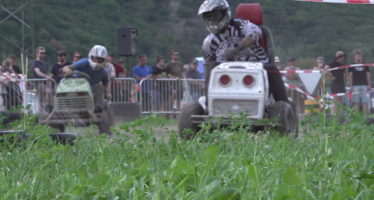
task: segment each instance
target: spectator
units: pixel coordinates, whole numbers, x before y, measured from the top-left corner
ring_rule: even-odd
[[[107,72],[108,76],[108,77],[110,80],[116,78],[116,74],[114,66],[109,62],[106,62],[103,68],[105,68],[103,69]]]
[[[82,72],[86,74],[90,77],[89,81],[93,93],[95,105],[100,105],[104,102],[104,97],[109,98],[111,97],[111,92],[108,88],[108,75],[104,68],[107,58],[108,54],[106,48],[100,45],[93,46],[88,55],[88,58],[84,58],[75,63],[74,64],[63,67],[64,73],[69,74],[72,70],[76,70]]]
[[[74,57],[73,55],[72,63],[75,63],[81,59],[82,59],[82,56],[80,52],[76,51],[75,53],[74,51]]]
[[[322,74],[324,72],[322,71],[326,68],[326,64],[324,58],[322,56],[318,56],[316,59],[316,64],[313,68],[313,70],[317,70],[321,71]],[[322,85],[321,83],[317,93],[318,96],[322,96],[326,94],[326,89],[328,84],[329,85],[329,83],[327,83],[325,76],[323,76],[322,79]]]
[[[46,51],[45,47],[38,47],[36,50],[36,59],[33,61],[31,63],[32,70],[34,78],[43,79],[50,79],[53,77],[50,75],[48,75],[48,68],[46,64],[45,65],[44,60],[46,57]]]
[[[15,73],[14,70],[12,63],[12,62],[9,58],[5,60],[4,60],[2,65],[1,68],[1,72],[4,73],[8,73],[10,74]]]
[[[15,82],[11,82],[10,85],[10,87],[8,87],[11,100],[9,101],[12,102],[12,106],[18,106],[22,104],[23,95],[22,93],[20,84],[22,84],[23,83]],[[11,54],[8,59],[10,60],[12,65],[13,71],[16,74],[22,74],[22,70],[21,69],[17,64],[17,57],[15,54]],[[19,75],[18,78],[20,78]]]
[[[156,80],[153,86],[154,86],[153,91],[152,98],[152,102],[157,106],[154,108],[158,110],[161,109],[164,111],[167,111],[168,107],[171,104],[170,99],[171,101],[170,94],[170,85],[168,81],[166,80]],[[169,70],[166,67],[165,61],[164,57],[158,55],[156,65],[155,64],[152,68],[153,73],[153,77],[157,79],[163,79],[168,78],[169,74]]]
[[[299,79],[296,73],[286,73],[285,77],[286,77],[287,82],[294,85],[298,85],[299,81]],[[286,71],[295,71],[300,69],[296,67],[296,60],[295,58],[291,58],[288,60],[288,64],[285,68]]]
[[[191,63],[189,68],[186,73],[186,78],[191,79],[200,79],[200,75],[198,71],[197,70],[198,65],[198,61],[194,59]]]
[[[11,61],[14,72],[14,73],[18,74],[22,74],[22,70],[21,69],[17,64],[17,56],[14,54],[13,54],[9,56],[10,61]]]
[[[322,56],[318,56],[316,59],[316,66],[314,66],[313,70],[324,70],[326,66],[326,64],[324,58]]]
[[[369,109],[368,105],[369,99],[367,94],[371,89],[371,76],[370,71],[368,66],[358,66],[356,67],[352,67],[348,69],[349,73],[348,77],[350,89],[350,93],[354,92],[353,93],[353,97],[352,101],[353,101],[354,110],[359,111],[360,106],[362,106],[362,108],[365,114],[369,114]],[[363,64],[363,55],[361,50],[357,49],[353,51],[354,55],[354,64]]]
[[[152,68],[147,65],[148,57],[144,54],[140,54],[138,57],[138,64],[132,68],[132,74],[133,76],[137,81],[139,83],[143,80],[141,87],[141,94],[143,110],[146,111],[150,111],[151,106],[150,103],[150,94],[152,89],[151,86],[151,82],[147,81],[146,80],[152,77]]]
[[[168,63],[166,67],[170,73],[169,77],[174,78],[182,78],[183,76],[183,65],[180,63],[179,58],[179,52],[177,50],[173,50],[170,55],[171,55],[171,59],[170,63]]]
[[[125,66],[127,66],[124,59],[123,58],[119,58],[116,60],[117,64],[118,64],[123,67],[124,71],[124,72],[126,75],[126,77],[129,77],[130,75],[130,73],[127,67]]]
[[[184,64],[183,67],[183,76],[185,79],[187,71],[190,70],[191,66],[190,64]]]
[[[63,50],[58,50],[56,54],[57,58],[57,63],[53,65],[51,72],[53,80],[54,79],[57,85],[58,85],[64,76],[63,70],[62,70],[64,66],[71,65],[71,63],[67,61],[67,53]]]
[[[287,89],[289,95],[297,105],[297,108],[300,114],[304,113],[305,108],[304,104],[305,96],[299,92],[295,90],[291,89]],[[305,92],[305,90],[302,83],[301,83],[299,78],[297,74],[295,73],[286,73],[285,78],[285,82],[293,85],[303,89]],[[296,67],[296,59],[294,58],[290,58],[288,61],[288,66],[284,69],[287,71],[293,71],[298,70],[300,69]]]
[[[195,57],[196,58],[194,59],[198,61],[198,67],[197,69],[200,75],[200,79],[205,79],[205,68],[204,64],[205,66],[204,58],[202,57]]]
[[[274,65],[278,68],[276,69],[281,70],[280,58],[277,56],[275,56],[274,61]]]
[[[195,81],[189,81],[189,87],[191,96],[193,101],[197,101],[200,96],[202,96],[202,92],[204,84],[203,82]],[[198,61],[195,59],[191,62],[190,67],[186,73],[186,78],[189,79],[200,79],[200,74],[197,69],[198,67]]]
[[[126,102],[130,101],[130,97],[134,95],[134,91],[131,90],[132,86],[127,80],[112,80],[111,87],[112,85],[112,95],[113,101],[119,101]],[[108,61],[113,65],[115,74],[115,78],[126,78],[128,75],[127,70],[124,69],[121,65],[116,62],[116,57],[114,53],[111,53],[108,57]]]
[[[128,76],[127,70],[124,69],[120,64],[116,63],[116,57],[114,53],[111,53],[108,57],[109,62],[114,66],[115,72],[115,77],[118,78],[123,78]]]
[[[172,78],[177,79],[177,81],[173,82],[174,83],[172,87],[172,102],[173,102],[170,106],[174,107],[175,104],[175,109],[180,110],[180,103],[183,96],[183,90],[182,83],[178,80],[182,78],[184,77],[183,73],[184,71],[182,63],[179,60],[179,53],[177,50],[173,50],[170,55],[171,59],[170,63],[167,64],[167,68],[169,72],[169,77]]]
[[[344,69],[339,68],[339,67],[344,65],[345,61],[345,55],[343,51],[337,51],[335,55],[335,60],[331,62],[327,67],[326,65],[326,69],[335,69],[326,73],[327,78],[332,81],[331,84],[331,93],[333,94],[342,93],[346,93],[345,86],[345,78],[346,70]],[[331,106],[331,113],[335,115],[336,113],[337,115],[337,104],[342,104],[342,96],[334,96],[335,103]]]
[[[154,78],[168,78],[170,73],[169,74],[169,70],[166,66],[164,57],[158,55],[156,65],[152,67],[153,75]]]
[[[109,84],[106,86],[108,86],[107,91],[111,91],[111,87],[115,80],[114,80],[116,77],[115,69],[113,65],[109,62],[106,62],[103,68],[107,72],[108,76]],[[107,99],[112,99],[112,95],[113,91],[111,92],[109,93],[111,94],[107,94]]]
[[[1,106],[0,110],[7,110],[9,109],[11,105],[10,98],[9,89],[10,83],[11,81],[4,75],[3,74],[0,78],[0,94],[1,92],[0,106]],[[12,67],[12,63],[10,59],[7,59],[3,61],[1,68],[1,73],[14,73],[14,71]]]
[[[38,112],[42,113],[45,112],[49,112],[51,108],[52,96],[52,82],[48,81],[47,82],[43,81],[36,81],[32,83],[35,84],[35,87],[37,91],[37,95],[39,100],[39,107]],[[36,59],[31,62],[31,66],[34,78],[39,79],[44,79],[51,80],[52,76],[48,74],[48,68],[46,64],[45,65],[44,60],[46,57],[46,51],[45,47],[37,47],[36,50]]]
[[[4,75],[0,77],[0,85],[1,83],[0,93],[2,94],[3,102],[4,109],[9,109],[14,106],[18,106],[21,105],[22,101],[22,94],[20,88],[19,82],[14,81],[16,80],[8,79],[8,77],[12,77],[15,78],[15,76],[11,76],[15,74],[16,74],[14,68],[12,64],[13,62],[11,58],[7,58],[9,59],[4,60],[1,69],[1,73],[5,73]]]

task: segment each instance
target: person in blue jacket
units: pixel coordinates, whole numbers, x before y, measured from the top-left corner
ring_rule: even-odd
[[[73,73],[71,71],[77,71],[85,73],[89,76],[89,82],[91,86],[94,97],[95,104],[99,104],[103,101],[104,95],[107,99],[111,99],[110,86],[107,72],[103,68],[107,62],[108,53],[105,47],[100,45],[94,45],[90,51],[87,58],[83,58],[69,66],[65,66],[63,70],[65,74]]]

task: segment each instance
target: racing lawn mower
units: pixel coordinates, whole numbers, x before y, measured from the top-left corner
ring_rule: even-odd
[[[53,102],[53,107],[50,113],[46,115],[40,115],[39,120],[39,124],[46,124],[62,132],[65,132],[65,127],[69,124],[76,127],[87,126],[94,124],[98,125],[99,133],[112,134],[110,127],[113,126],[114,119],[120,123],[127,121],[132,121],[140,117],[141,113],[140,104],[137,102],[119,102],[111,103],[104,99],[104,88],[100,83],[90,87],[89,80],[89,76],[83,72],[73,71],[71,74],[67,75],[62,79],[55,92],[55,96]],[[65,133],[56,133],[53,137],[60,137],[69,136]]]
[[[275,128],[283,135],[291,135],[296,138],[298,134],[298,118],[295,109],[291,102],[281,101],[275,102],[269,93],[269,85],[267,72],[263,63],[245,62],[226,62],[218,65],[211,71],[206,102],[201,98],[199,102],[191,103],[184,105],[181,112],[178,125],[178,132],[181,137],[187,139],[193,138],[200,129],[201,124],[207,121],[212,123],[217,122],[216,118],[220,118],[219,125],[230,125],[234,120],[243,116],[250,120],[249,127],[262,129],[265,127]],[[262,28],[263,36],[260,40],[260,44],[267,52],[270,59],[269,65],[274,63],[274,45],[270,29],[262,24],[262,10],[260,4],[255,3],[253,4],[240,4],[237,9],[237,17],[249,20]]]
[[[86,74],[78,71],[74,71],[70,74],[65,76],[56,89],[54,97],[51,111],[47,113],[38,113],[38,123],[48,125],[51,127],[60,131],[60,133],[56,133],[50,134],[52,139],[63,144],[72,144],[76,138],[76,134],[64,133],[66,125],[71,125],[77,127],[88,126],[94,124],[98,125],[99,133],[105,133],[111,135],[110,127],[113,125],[113,117],[119,122],[132,121],[140,117],[141,114],[140,103],[126,103],[122,102],[110,103],[104,99],[104,89],[102,85],[96,85],[91,87],[89,83],[89,76]],[[21,119],[23,113],[18,113],[0,112],[0,115],[5,116],[3,120],[3,124],[9,124],[9,122]],[[0,136],[11,135],[21,135],[23,139],[27,138],[23,130],[0,130]]]
[[[74,126],[88,126],[92,124],[98,125],[99,133],[111,134],[110,127],[112,124],[112,116],[110,107],[108,102],[104,100],[104,87],[100,84],[91,87],[89,81],[89,76],[82,72],[74,71],[63,79],[62,80],[56,89],[56,93],[53,102],[53,107],[50,113],[46,115],[41,115],[39,118],[39,124],[46,124],[64,133],[66,125],[70,124]]]

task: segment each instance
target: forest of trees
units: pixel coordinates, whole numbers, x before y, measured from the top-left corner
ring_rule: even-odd
[[[12,53],[20,54],[23,44],[28,56],[32,59],[35,47],[40,46],[46,46],[49,53],[48,61],[52,64],[55,60],[54,52],[58,49],[65,49],[71,54],[77,50],[86,53],[93,44],[104,44],[110,52],[116,52],[116,30],[121,27],[133,27],[138,29],[138,51],[147,54],[152,62],[157,55],[168,56],[171,49],[179,49],[184,62],[189,62],[193,57],[201,55],[201,43],[207,32],[202,19],[197,15],[197,11],[203,0],[78,0],[71,1],[60,0],[1,0],[0,21],[0,59]],[[329,61],[337,50],[342,50],[349,53],[356,48],[364,50],[366,61],[374,61],[374,5],[353,5],[298,2],[291,0],[264,0],[260,1],[244,0],[230,0],[231,8],[234,16],[236,6],[240,3],[261,2],[265,15],[265,22],[272,30],[276,45],[276,54],[280,56],[283,66],[289,57],[296,57],[301,66],[309,66],[314,62],[314,58],[320,55],[325,56]],[[9,15],[3,8],[13,11],[25,3],[25,7],[14,14],[32,27],[24,26],[13,17],[5,18]]]

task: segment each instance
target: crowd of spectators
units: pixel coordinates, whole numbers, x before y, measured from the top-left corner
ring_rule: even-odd
[[[144,54],[138,54],[138,64],[130,68],[131,73],[128,73],[127,69],[119,63],[114,53],[109,54],[105,66],[103,67],[108,75],[108,80],[113,81],[107,85],[112,92],[111,93],[116,95],[124,101],[135,101],[137,95],[143,102],[143,109],[148,110],[152,109],[165,110],[180,109],[184,89],[181,79],[185,78],[194,79],[200,79],[199,73],[196,70],[196,62],[191,62],[185,68],[179,58],[179,53],[176,49],[170,52],[170,63],[164,57],[158,56],[154,65],[148,65],[148,57]],[[55,52],[55,58],[56,62],[50,66],[45,61],[49,55],[45,47],[37,47],[35,51],[35,56],[29,64],[29,69],[25,70],[30,72],[29,79],[36,80],[31,84],[27,84],[34,92],[35,90],[39,101],[40,109],[38,112],[49,110],[45,107],[51,107],[52,99],[54,93],[53,88],[60,83],[64,76],[63,68],[77,62],[84,57],[81,52],[75,51],[70,58],[66,50],[60,49]],[[22,95],[19,86],[19,82],[9,80],[1,75],[0,84],[0,110],[7,110],[14,106],[22,105],[24,95]],[[21,70],[17,65],[17,56],[11,55],[1,63],[1,73],[18,74],[22,74]],[[115,78],[134,78],[139,85],[143,79],[141,90],[138,94],[127,86],[125,82],[118,81],[114,81]],[[194,91],[193,99],[197,99],[198,94]],[[111,99],[111,94],[106,98]],[[170,84],[170,80],[175,81]]]
[[[327,64],[323,56],[318,56],[316,59],[316,63],[312,70],[320,70],[323,74],[318,87],[314,96],[321,97],[328,92],[334,101],[331,105],[331,114],[339,114],[338,107],[342,105],[351,106],[356,111],[362,110],[365,114],[369,114],[370,112],[369,104],[370,98],[373,94],[371,83],[370,67],[365,65],[364,66],[363,52],[359,49],[352,50],[353,58],[352,57],[353,62],[349,63],[347,61],[347,55],[342,51],[338,51],[336,52],[333,60]],[[290,96],[294,102],[297,102],[299,112],[303,114],[304,106],[304,100],[308,97],[301,93],[289,88],[288,91]],[[284,77],[285,82],[296,86],[307,93],[304,85],[297,73],[286,73]],[[292,58],[288,60],[288,64],[284,69],[280,65],[280,59],[276,56],[274,61],[279,70],[300,70],[296,64],[296,59]]]
[[[162,56],[158,56],[154,65],[148,65],[148,57],[144,54],[140,54],[138,57],[138,64],[132,68],[132,76],[141,86],[141,99],[144,110],[151,111],[149,110],[165,111],[180,110],[181,104],[186,95],[184,95],[184,91],[189,91],[188,93],[191,97],[193,101],[197,101],[197,98],[202,95],[203,85],[200,81],[188,81],[188,85],[182,80],[193,79],[200,79],[201,75],[197,70],[197,62],[195,59],[190,63],[183,65],[179,58],[179,51],[173,49],[170,54],[170,62],[166,62],[166,59]]]

